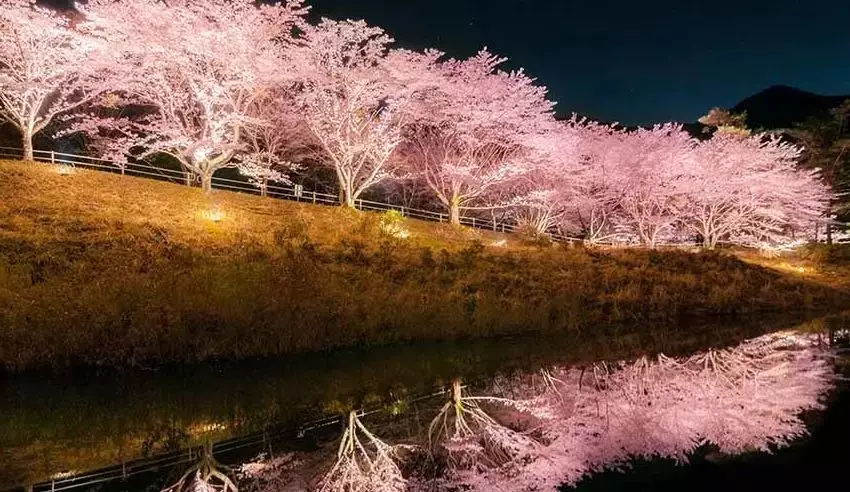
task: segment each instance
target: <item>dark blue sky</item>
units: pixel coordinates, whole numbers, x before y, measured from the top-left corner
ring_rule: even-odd
[[[419,0],[312,0],[313,15],[340,18],[363,18],[388,30],[402,47],[435,47],[453,56],[467,56],[483,46],[511,59],[512,66],[521,66],[547,86],[561,113],[579,112],[595,118],[627,124],[643,124],[668,120],[693,121],[712,106],[732,106],[738,101],[773,84],[785,84],[824,94],[850,94],[850,0],[736,0],[681,1],[663,0]]]
[[[510,66],[521,67],[548,87],[562,114],[577,112],[598,119],[634,125],[665,121],[693,122],[713,106],[727,107],[773,84],[785,84],[821,94],[850,94],[850,0],[632,0],[308,0],[314,17],[362,18],[389,31],[401,46],[412,48],[435,47],[455,57],[468,56],[484,46],[511,59]],[[43,0],[57,5],[68,0]]]

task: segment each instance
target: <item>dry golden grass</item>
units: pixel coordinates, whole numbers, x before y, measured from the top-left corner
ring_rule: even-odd
[[[814,244],[800,247],[796,250],[772,256],[767,256],[754,250],[735,249],[731,252],[744,261],[751,264],[771,269],[812,283],[843,290],[850,290],[850,244]]]
[[[15,369],[76,364],[130,365],[272,355],[358,344],[381,344],[430,339],[489,336],[522,332],[572,333],[596,329],[609,324],[788,309],[828,309],[846,304],[845,292],[786,273],[743,262],[733,256],[711,252],[599,250],[521,245],[516,237],[407,219],[409,239],[396,239],[381,233],[378,214],[217,191],[208,196],[199,190],[173,184],[90,171],[61,175],[48,165],[0,161],[0,366]],[[495,241],[507,238],[509,248],[489,247]],[[210,221],[209,211],[221,212],[219,222]]]
[[[244,242],[248,237],[255,245],[273,247],[275,231],[296,225],[309,237],[324,243],[334,243],[350,235],[353,229],[361,226],[364,215],[373,215],[336,207],[269,199],[249,194],[217,191],[207,196],[202,190],[143,178],[118,176],[102,172],[75,169],[71,175],[60,175],[56,166],[4,161],[0,161],[0,171],[3,175],[0,215],[4,229],[37,236],[58,237],[70,231],[82,239],[101,239],[117,226],[124,230],[146,230],[153,228],[169,235],[167,239],[194,248],[229,248]],[[503,239],[517,247],[515,239],[500,233],[409,219],[406,224],[411,234],[409,242],[412,246],[428,246],[453,249],[467,245],[472,241],[490,243]],[[44,227],[45,221],[73,229],[69,231]],[[213,213],[219,213],[221,220],[217,222],[209,219]],[[80,223],[86,223],[84,230],[75,230]]]

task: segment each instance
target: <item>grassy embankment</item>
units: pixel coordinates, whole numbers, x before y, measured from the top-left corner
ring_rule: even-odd
[[[407,219],[410,238],[398,239],[385,235],[378,225],[379,215],[218,191],[208,196],[196,188],[84,170],[63,177],[50,166],[0,161],[0,367],[15,370],[74,364],[121,366],[272,355],[360,344],[382,344],[417,340],[491,336],[518,332],[575,333],[614,323],[636,323],[694,316],[802,309],[828,310],[849,303],[846,292],[816,278],[745,262],[733,255],[711,252],[605,250],[522,245],[517,237]],[[221,222],[210,221],[204,214],[216,205],[224,213]],[[492,244],[506,237],[507,248]]]

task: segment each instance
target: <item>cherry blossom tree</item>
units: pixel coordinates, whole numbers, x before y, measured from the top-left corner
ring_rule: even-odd
[[[679,177],[682,168],[690,167],[695,156],[694,151],[695,141],[677,124],[662,124],[649,129],[640,128],[634,131],[616,134],[612,143],[617,151],[615,157],[619,162],[617,190],[619,197],[619,207],[623,220],[621,228],[645,246],[654,247],[663,239],[674,237],[677,218],[675,204],[681,199]]]
[[[494,206],[487,199],[488,193],[509,181],[530,171],[534,157],[528,142],[553,124],[553,103],[546,99],[546,90],[521,71],[505,72],[497,68],[507,60],[484,50],[466,60],[449,59],[437,66],[437,87],[424,93],[416,102],[413,116],[405,135],[404,159],[413,171],[418,174],[446,208],[452,223],[459,224],[461,210]]]
[[[678,202],[677,210],[681,221],[689,230],[701,237],[706,248],[713,248],[722,239],[746,245],[781,244],[798,239],[814,229],[817,222],[825,219],[824,214],[831,196],[827,186],[819,181],[817,171],[797,169],[797,163],[801,149],[782,141],[779,137],[765,134],[751,135],[718,130],[712,138],[698,144],[698,157],[690,162],[691,166],[684,170],[681,181],[685,199]]]
[[[25,160],[33,160],[33,137],[41,132],[59,116],[89,102],[109,87],[98,74],[99,68],[94,59],[101,48],[97,41],[73,29],[68,17],[59,12],[38,6],[31,0],[0,0],[0,121],[6,121],[21,132]]]
[[[746,126],[747,115],[746,111],[739,113],[733,113],[726,109],[714,107],[709,112],[698,119],[699,123],[711,128],[722,131],[738,133],[744,135],[750,133]],[[704,128],[702,132],[706,132],[709,128]]]
[[[800,150],[772,135],[753,135],[728,127],[720,127],[710,139],[700,142],[691,138],[677,125],[669,124],[633,131],[626,131],[573,118],[560,128],[533,139],[536,148],[543,149],[531,172],[524,174],[510,190],[512,197],[508,199],[519,222],[528,225],[540,234],[557,228],[569,235],[577,235],[591,242],[605,240],[637,242],[653,248],[662,240],[677,243],[691,242],[697,236],[707,248],[714,248],[720,240],[768,249],[797,243],[807,239],[815,224],[827,220],[824,213],[832,195],[815,171],[800,170],[796,165]]]
[[[574,198],[559,226],[563,234],[581,237],[587,244],[595,244],[608,241],[621,242],[627,239],[622,233],[624,220],[621,208],[621,200],[626,168],[620,166],[619,153],[624,131],[613,125],[603,125],[587,121],[581,129],[581,155],[583,163],[579,179],[572,184]]]
[[[307,124],[323,151],[323,162],[334,170],[339,183],[341,203],[352,208],[363,192],[392,176],[395,168],[391,158],[402,138],[401,131],[405,107],[418,85],[410,78],[399,78],[397,74],[409,71],[417,72],[422,64],[431,63],[438,54],[432,53],[419,54],[403,51],[388,53],[392,39],[380,28],[367,25],[364,21],[338,21],[323,19],[318,26],[308,28],[305,35],[306,45],[302,52],[305,65],[304,86],[299,98]]]
[[[613,128],[575,116],[531,140],[537,157],[532,171],[520,177],[513,208],[519,223],[527,225],[539,234],[554,230],[571,234],[578,234],[590,241],[597,241],[608,237],[603,231],[607,229],[609,212],[617,203],[608,176],[612,171],[605,168],[617,166],[606,161],[604,151],[611,147]]]
[[[92,0],[82,9],[87,18],[86,29],[106,39],[117,55],[117,74],[113,80],[116,97],[108,102],[113,106],[129,106],[136,109],[135,116],[117,118],[91,113],[82,117],[73,129],[96,135],[108,135],[107,155],[119,159],[127,155],[142,159],[156,155],[169,155],[192,175],[198,176],[202,187],[209,191],[213,174],[219,169],[233,165],[233,157],[244,149],[244,127],[256,123],[250,112],[258,97],[292,75],[290,49],[294,42],[294,31],[304,26],[305,8],[300,0],[291,0],[283,4],[256,4],[250,0],[226,1],[179,0],[175,1],[147,0],[128,2],[113,0]]]
[[[243,151],[238,154],[236,168],[260,189],[262,196],[266,195],[269,182],[292,184],[287,174],[300,169],[299,162],[314,155],[312,136],[307,128],[303,117],[297,112],[291,92],[278,88],[267,91],[266,95],[257,98],[249,109],[250,122],[243,129],[244,138],[247,142]]]

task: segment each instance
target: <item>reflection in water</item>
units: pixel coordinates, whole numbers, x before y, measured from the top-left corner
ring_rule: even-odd
[[[402,415],[412,412],[411,397],[431,393],[461,374],[468,383],[521,369],[532,371],[557,364],[587,364],[594,360],[633,358],[643,353],[685,354],[710,346],[725,346],[768,331],[793,327],[803,321],[798,317],[784,315],[778,318],[723,319],[701,324],[601,327],[588,333],[410,345],[331,352],[236,364],[224,363],[106,375],[78,374],[57,377],[41,375],[0,375],[0,489],[88,472],[102,467],[129,464],[136,460],[220,440],[291,428],[305,422],[346,413],[350,408],[392,406],[392,412]],[[217,446],[216,456],[223,459]]]
[[[190,468],[172,485],[162,490],[162,492],[238,492],[238,488],[234,482],[225,474],[224,468],[214,459],[211,445],[205,445],[200,460]]]
[[[735,454],[753,450],[772,451],[807,433],[799,412],[820,407],[822,398],[832,386],[834,375],[827,350],[821,347],[818,336],[786,332],[761,336],[728,349],[712,350],[687,357],[642,357],[633,362],[613,364],[600,363],[580,368],[557,367],[547,371],[497,379],[488,392],[494,396],[470,396],[458,381],[451,385],[446,404],[436,408],[426,434],[409,440],[426,451],[405,463],[408,480],[388,479],[395,467],[384,462],[379,470],[368,467],[375,462],[362,446],[362,456],[342,451],[350,448],[353,427],[364,432],[368,442],[384,450],[383,460],[395,457],[394,448],[375,437],[359,420],[351,416],[333,471],[343,462],[348,474],[357,477],[356,487],[337,487],[333,490],[506,490],[553,490],[562,483],[575,483],[588,474],[608,468],[625,466],[635,457],[668,457],[684,463],[697,447],[710,443],[721,453]],[[298,457],[288,456],[285,467],[272,460],[274,471],[256,462],[242,468],[245,483],[266,490],[285,490],[297,483],[323,485],[316,470],[328,462],[327,457],[302,452]],[[261,487],[275,480],[275,488]]]
[[[341,440],[336,460],[330,471],[322,478],[319,484],[320,492],[351,491],[357,490],[388,491],[404,490],[406,482],[396,461],[399,455],[407,446],[399,445],[390,445],[377,438],[360,420],[356,411],[350,411],[348,418],[348,424]]]
[[[499,405],[506,409],[518,410],[532,416],[547,415],[544,406],[533,400],[526,401],[490,396],[474,396],[466,395],[459,379],[452,382],[449,399],[430,423],[428,431],[428,440],[430,457],[439,462],[443,462],[449,475],[453,475],[477,468],[498,468],[517,460],[527,454],[527,450],[537,448],[537,443],[533,437],[504,425],[491,416],[481,405]]]

